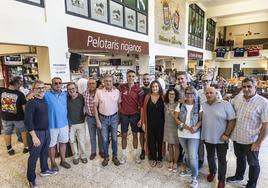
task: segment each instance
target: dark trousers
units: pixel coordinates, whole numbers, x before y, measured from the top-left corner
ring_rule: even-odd
[[[148,125],[148,137],[149,155],[149,159],[152,160],[158,161],[162,161],[162,146],[163,140],[164,126],[160,124],[161,125]]]
[[[228,147],[228,143],[219,144],[215,144],[205,143],[207,152],[207,157],[209,168],[209,173],[212,174],[216,174],[217,170],[215,155],[215,150],[217,155],[218,161],[218,180],[222,180],[225,181],[226,172],[227,168],[227,163],[226,158]]]
[[[48,150],[50,142],[50,134],[49,130],[46,130],[42,131],[36,130],[35,133],[38,138],[39,139],[41,144],[37,147],[33,146],[32,138],[30,134],[28,133],[27,137],[29,149],[29,154],[27,172],[27,177],[28,181],[32,182],[35,181],[36,177],[35,171],[38,158],[40,158],[40,164],[41,172],[46,172],[44,171],[48,170]]]
[[[237,164],[236,168],[236,172],[235,176],[243,178],[246,168],[246,161],[248,162],[249,168],[249,179],[246,187],[249,188],[255,188],[257,184],[258,176],[259,178],[260,168],[259,161],[258,159],[259,151],[251,151],[251,146],[252,144],[247,145],[236,143],[238,142],[234,142],[234,150],[237,160],[236,159]]]

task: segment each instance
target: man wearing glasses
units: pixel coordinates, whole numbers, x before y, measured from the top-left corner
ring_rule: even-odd
[[[65,168],[68,169],[71,167],[69,163],[66,162],[65,157],[66,147],[66,143],[68,143],[69,138],[68,134],[69,132],[67,114],[67,93],[63,91],[62,90],[62,82],[61,78],[55,76],[52,80],[52,87],[51,91],[45,93],[45,100],[48,105],[49,129],[50,127],[51,141],[49,147],[49,155],[51,162],[51,170],[58,171],[59,169],[56,163],[55,159],[56,151],[56,146],[58,142],[59,144],[59,148],[60,156],[61,160],[60,165]]]
[[[261,96],[256,93],[256,86],[257,84],[255,78],[245,78],[242,82],[242,90],[243,94],[236,96],[233,101],[233,105],[237,116],[236,124],[232,134],[231,138],[234,142],[234,151],[237,159],[236,172],[234,176],[226,178],[228,182],[240,182],[243,180],[246,168],[246,161],[248,162],[249,168],[249,179],[247,183],[246,188],[256,188],[258,179],[260,172],[260,166],[258,158],[260,148],[263,141],[266,137],[268,132],[268,100]]]
[[[40,176],[42,177],[54,175],[58,172],[49,170],[47,161],[48,157],[48,150],[50,142],[50,136],[48,118],[48,107],[43,98],[45,93],[45,86],[43,82],[39,80],[36,80],[33,85],[33,90],[34,98],[29,101],[26,105],[25,112],[25,125],[28,131],[28,136],[29,152],[30,154],[28,160],[27,174],[27,178],[29,182],[30,187],[37,187],[36,181],[36,176],[35,171],[38,158],[40,158],[40,165],[41,171]]]

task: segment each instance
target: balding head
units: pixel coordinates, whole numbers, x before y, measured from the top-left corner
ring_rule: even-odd
[[[207,100],[208,103],[211,104],[215,102],[217,98],[217,92],[215,88],[213,87],[207,87],[205,91],[206,96]]]

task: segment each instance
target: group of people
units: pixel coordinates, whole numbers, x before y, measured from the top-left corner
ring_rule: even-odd
[[[65,160],[66,143],[70,142],[73,154],[73,164],[77,165],[80,161],[87,164],[85,141],[86,121],[88,126],[91,148],[90,160],[94,160],[97,155],[97,143],[98,145],[98,153],[103,159],[102,164],[103,168],[109,164],[109,144],[111,139],[112,151],[112,161],[116,166],[126,163],[128,159],[127,144],[128,129],[130,124],[133,140],[133,159],[138,164],[148,156],[150,167],[163,168],[163,155],[168,155],[168,171],[177,172],[179,155],[184,152],[184,165],[178,175],[192,177],[189,187],[194,188],[198,187],[199,160],[202,155],[202,150],[206,147],[209,170],[207,181],[212,183],[217,172],[216,155],[218,162],[218,188],[225,188],[225,181],[232,182],[238,182],[243,180],[247,161],[249,165],[249,179],[246,185],[247,188],[256,188],[260,167],[258,158],[260,147],[268,132],[268,100],[256,94],[256,82],[254,78],[245,78],[242,82],[242,91],[231,102],[223,100],[220,92],[210,85],[210,81],[205,74],[202,78],[203,89],[197,91],[193,86],[187,84],[187,76],[183,71],[176,74],[177,84],[174,88],[170,88],[166,91],[162,89],[160,82],[156,80],[150,82],[149,74],[143,74],[143,87],[136,84],[136,71],[128,70],[127,75],[127,83],[121,85],[117,88],[113,86],[113,77],[107,74],[103,79],[103,84],[98,87],[95,78],[89,78],[87,82],[87,90],[79,94],[76,83],[71,82],[67,84],[67,92],[62,91],[62,79],[57,77],[52,79],[52,87],[51,91],[45,91],[45,84],[39,80],[34,83],[32,91],[34,97],[27,102],[23,95],[17,89],[21,83],[11,82],[9,89],[0,89],[1,99],[1,112],[7,150],[11,156],[15,153],[11,145],[11,136],[14,126],[21,131],[24,142],[28,137],[29,154],[27,176],[30,187],[37,187],[35,174],[36,162],[40,157],[41,176],[55,175],[59,170],[55,157],[59,149],[60,157],[60,166],[68,169],[72,166]],[[226,158],[228,147],[229,139],[233,140],[235,155],[237,159],[236,172],[234,176],[226,178],[227,163]],[[118,127],[121,123],[122,151],[122,156],[118,159]],[[165,153],[164,143],[168,143],[168,153]],[[48,167],[48,155],[52,166]],[[24,151],[28,151],[26,141]],[[141,150],[137,150],[139,141]],[[25,104],[25,114],[23,114]]]

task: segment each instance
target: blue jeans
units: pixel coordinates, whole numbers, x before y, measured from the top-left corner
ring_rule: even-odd
[[[109,136],[111,132],[112,145],[113,155],[113,157],[117,157],[117,149],[118,151],[117,144],[117,140],[118,122],[118,115],[115,115],[111,117],[107,117],[103,116],[100,115],[100,119],[102,127],[101,131],[102,135],[103,143],[103,147],[105,158],[108,158],[109,156]]]
[[[42,130],[44,131],[39,130],[35,130],[35,133],[38,138],[40,141],[40,145],[37,147],[33,146],[32,138],[30,134],[28,132],[27,137],[27,139],[29,147],[29,154],[27,169],[27,177],[28,181],[32,182],[35,181],[36,177],[35,171],[36,169],[36,164],[39,157],[40,159],[40,166],[41,172],[44,172],[49,169],[47,161],[48,161],[48,152],[50,141],[50,134],[49,130]]]
[[[198,152],[199,144],[200,140],[199,139],[189,138],[183,138],[179,137],[179,141],[182,146],[185,153],[186,163],[187,167],[191,169],[193,179],[194,177],[195,179],[198,175]]]
[[[96,144],[97,146],[96,140],[96,136],[98,136],[98,144],[99,152],[103,152],[103,144],[102,139],[101,130],[96,127],[96,121],[95,117],[89,116],[86,117],[87,121],[90,138],[91,148],[91,153],[94,154],[92,153],[96,154]]]

